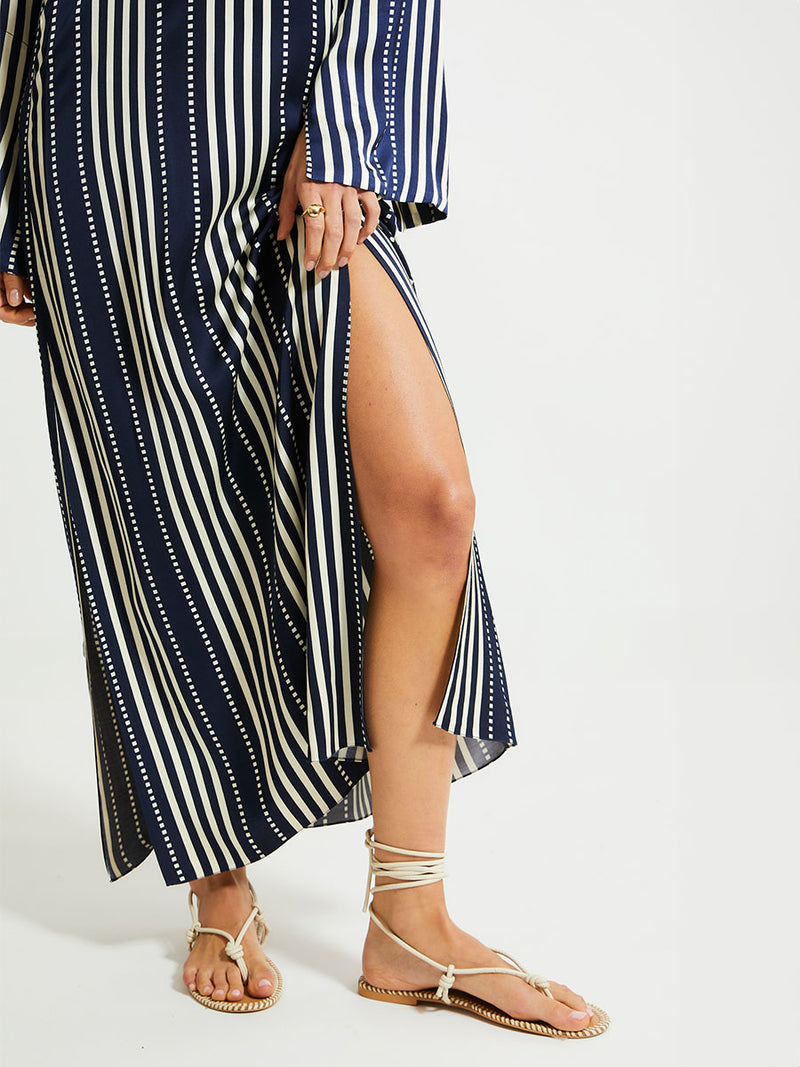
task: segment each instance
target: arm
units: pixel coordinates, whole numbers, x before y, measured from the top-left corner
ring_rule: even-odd
[[[368,190],[393,203],[403,226],[418,225],[447,217],[448,192],[447,112],[440,32],[440,0],[344,0],[332,44],[317,73],[306,111],[306,177],[319,182],[336,182]]]

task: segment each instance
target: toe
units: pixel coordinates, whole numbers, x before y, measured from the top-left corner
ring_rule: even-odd
[[[560,1030],[579,1030],[589,1025],[591,1017],[587,1011],[579,1008],[573,1008],[557,999],[542,996],[542,1019]]]
[[[227,996],[227,1000],[241,1000],[243,995],[241,972],[237,965],[232,965],[227,968],[226,978],[228,987]]]
[[[196,988],[197,967],[186,967],[183,972],[183,979],[184,983],[191,992]]]
[[[574,992],[570,988],[559,983],[550,982],[550,989],[555,999],[567,1005],[571,1010],[575,1010],[581,1012],[590,1012],[589,1006],[583,997]]]
[[[253,997],[260,997],[262,998],[270,996],[274,988],[274,976],[265,961],[262,954],[261,961],[254,961],[251,967],[248,979],[247,988],[248,994]]]
[[[213,991],[211,995],[214,1000],[225,1000],[228,991],[227,970],[223,965],[218,968],[215,968],[212,974]]]
[[[196,978],[196,983],[198,991],[204,995],[209,996],[213,993],[212,976],[211,971],[207,969],[199,969]]]

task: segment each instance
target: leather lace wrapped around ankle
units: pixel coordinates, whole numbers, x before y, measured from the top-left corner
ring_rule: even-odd
[[[447,1004],[451,1003],[449,993],[455,982],[455,976],[459,974],[502,973],[516,975],[548,996],[552,997],[548,980],[540,975],[525,970],[513,957],[498,949],[491,950],[511,962],[514,967],[493,967],[459,968],[452,963],[446,965],[434,960],[410,945],[392,931],[375,913],[369,901],[370,892],[408,888],[430,884],[443,879],[446,875],[444,868],[445,852],[427,852],[387,845],[375,841],[373,829],[369,827],[365,834],[365,845],[370,851],[368,876],[363,911],[369,910],[370,917],[391,939],[419,958],[441,971],[435,997]],[[375,858],[374,849],[424,858],[399,861],[380,861]],[[394,877],[398,881],[372,886],[372,876],[383,876]]]
[[[365,834],[365,845],[370,851],[369,865],[365,897],[362,911],[367,912],[370,893],[399,888],[409,888],[433,883],[446,877],[447,873],[444,869],[444,852],[424,852],[385,845],[375,841],[373,831],[370,827]],[[427,858],[408,861],[378,861],[375,856],[375,849]],[[372,885],[373,876],[389,876],[400,880],[397,884]]]

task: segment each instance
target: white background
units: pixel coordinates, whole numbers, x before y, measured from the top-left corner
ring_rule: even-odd
[[[607,1008],[613,1027],[595,1040],[565,1043],[502,1030],[461,1014],[372,1003],[354,994],[366,921],[360,910],[366,871],[363,822],[301,834],[251,871],[273,930],[267,948],[283,971],[287,989],[276,1009],[246,1019],[203,1010],[183,992],[180,975],[188,913],[183,887],[164,888],[154,859],[111,886],[100,851],[89,706],[76,597],[52,477],[34,332],[0,326],[3,509],[2,540],[3,859],[2,998],[7,1062],[222,1063],[358,1065],[578,1063],[619,1067],[800,1066],[797,875],[800,678],[800,418],[800,148],[798,144],[800,5],[794,0],[492,0],[444,0],[451,143],[451,217],[401,237],[454,397],[478,499],[476,534],[506,663],[519,745],[490,768],[454,786],[448,835],[448,901],[458,924]]]

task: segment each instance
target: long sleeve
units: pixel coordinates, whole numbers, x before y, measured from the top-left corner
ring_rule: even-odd
[[[447,108],[440,31],[440,0],[341,0],[340,12],[330,46],[316,74],[306,109],[306,177],[319,181],[334,181],[368,189],[394,203],[402,229],[445,218],[448,206],[448,178]]]
[[[0,130],[0,270],[27,276],[29,268],[22,213],[19,155],[20,113],[28,66],[29,46],[40,7],[40,0],[0,0]]]

